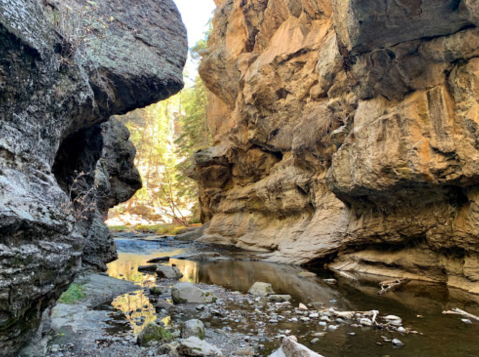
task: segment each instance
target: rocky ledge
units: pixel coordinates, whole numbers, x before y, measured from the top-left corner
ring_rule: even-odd
[[[0,356],[12,356],[33,336],[42,317],[71,282],[83,263],[101,267],[116,255],[100,218],[107,208],[129,197],[141,184],[138,175],[131,167],[133,151],[127,142],[128,134],[115,122],[104,124],[113,114],[121,114],[168,97],[183,88],[182,71],[187,53],[186,32],[174,3],[170,0],[142,0],[129,5],[125,12],[123,2],[116,0],[79,1],[31,0],[0,0],[0,159]]]
[[[216,146],[196,154],[190,175],[200,183],[203,220],[210,223],[201,240],[263,250],[271,253],[270,260],[301,264],[330,261],[335,268],[441,282],[479,293],[479,177],[478,104],[479,6],[472,0],[379,1],[341,0],[216,0],[218,6],[213,22],[214,27],[199,71],[210,92],[208,118]]]

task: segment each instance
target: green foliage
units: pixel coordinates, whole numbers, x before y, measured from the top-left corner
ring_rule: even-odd
[[[121,226],[112,226],[108,227],[111,231],[116,232],[122,232],[128,230],[128,227],[124,225],[119,225]]]
[[[63,293],[60,297],[58,301],[61,303],[69,304],[73,304],[82,299],[85,297],[84,289],[82,285],[74,283],[72,283],[66,292]]]
[[[175,235],[180,234],[184,231],[184,227],[183,226],[179,224],[175,224],[163,225],[158,224],[156,225],[139,225],[134,228],[136,230],[141,232],[154,233],[158,234],[159,235]]]
[[[140,109],[118,118],[130,131],[131,135],[130,139],[137,149],[135,164],[139,169],[143,182],[143,186],[128,203],[115,211],[125,213],[135,206],[144,205],[160,209],[176,223],[180,223],[185,226],[189,224],[186,217],[198,202],[198,188],[196,183],[184,174],[191,166],[190,158],[196,151],[210,146],[212,141],[207,122],[207,89],[198,75],[194,84],[186,88],[178,94],[168,99],[145,108]],[[191,49],[192,57],[197,59],[206,47],[206,38],[197,44]],[[156,230],[162,231],[163,227]]]

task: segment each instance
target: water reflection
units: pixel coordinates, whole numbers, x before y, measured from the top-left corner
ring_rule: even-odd
[[[445,286],[418,282],[411,282],[398,290],[382,296],[376,295],[379,288],[378,282],[384,277],[361,276],[358,282],[353,282],[336,277],[331,273],[323,270],[316,271],[318,278],[301,278],[297,275],[303,268],[252,261],[195,261],[171,259],[169,265],[175,264],[184,275],[182,280],[197,283],[215,284],[236,291],[246,293],[253,283],[257,281],[270,282],[277,293],[292,294],[294,304],[316,302],[346,310],[379,310],[384,314],[394,314],[402,317],[405,326],[417,330],[423,335],[404,335],[366,328],[356,328],[349,325],[343,325],[334,332],[328,332],[321,340],[319,344],[311,345],[312,333],[324,331],[317,322],[309,324],[297,323],[280,323],[268,327],[276,329],[290,329],[300,337],[300,342],[323,355],[330,357],[352,356],[357,357],[383,356],[406,357],[416,356],[429,357],[479,357],[479,345],[476,340],[479,333],[479,324],[467,325],[460,321],[460,317],[442,315],[443,310],[458,307],[479,316],[479,297],[456,289],[450,289]],[[163,252],[161,248],[153,252],[120,252],[118,261],[109,264],[108,273],[112,276],[133,281],[141,287],[147,286],[155,281],[156,275],[138,273],[137,267],[153,257],[170,256],[184,253],[183,249],[170,249]],[[138,333],[147,323],[156,319],[153,308],[141,289],[134,295],[124,295],[117,298],[112,305],[125,313],[134,331]],[[382,336],[389,338],[400,338],[405,344],[405,348],[393,349],[391,344],[384,343]],[[339,282],[335,285],[325,284],[321,279],[335,277]],[[223,328],[222,323],[218,319],[216,327]],[[140,327],[136,324],[143,318],[144,322]],[[256,328],[254,323],[247,328]]]
[[[124,240],[116,243],[119,247],[118,260],[108,264],[107,274],[112,277],[129,281],[136,283],[139,287],[144,288],[155,284],[157,277],[155,273],[143,273],[138,270],[139,266],[147,264],[148,260],[157,257],[170,256],[184,253],[186,249],[165,247],[157,243],[129,241]],[[112,303],[113,307],[121,311],[127,319],[134,334],[139,334],[144,327],[150,322],[155,322],[157,318],[155,309],[142,289],[132,293],[118,296]],[[162,321],[166,326],[170,323],[169,317],[162,319]],[[126,250],[133,250],[134,253],[123,252]]]
[[[321,278],[300,278],[297,274],[305,269],[298,267],[253,261],[230,261],[210,262],[206,261],[198,262],[183,260],[171,259],[169,264],[175,264],[184,274],[183,281],[188,281],[196,283],[214,284],[225,287],[232,290],[246,293],[253,284],[258,281],[271,283],[275,292],[279,294],[290,294],[295,301],[304,303],[315,302],[329,303],[330,300],[338,300],[338,307],[345,307],[342,303],[340,293],[334,288],[323,282]]]

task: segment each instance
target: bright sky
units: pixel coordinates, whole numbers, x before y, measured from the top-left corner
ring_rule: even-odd
[[[208,31],[208,21],[213,17],[213,13],[216,7],[213,0],[174,0],[182,16],[182,19],[187,29],[188,35],[188,44],[189,48],[193,47],[203,36],[204,32]]]

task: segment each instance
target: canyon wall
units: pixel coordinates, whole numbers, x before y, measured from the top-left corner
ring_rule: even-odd
[[[209,90],[208,120],[215,147],[196,153],[190,175],[200,183],[202,217],[210,226],[199,240],[234,245],[245,248],[263,250],[270,261],[309,264],[328,262],[332,268],[436,281],[479,293],[479,29],[479,6],[476,1],[464,0],[218,0],[212,30],[200,68],[200,74]]]
[[[0,0],[0,348],[0,356],[13,356],[34,335],[42,317],[67,288],[82,265],[88,264],[105,269],[105,264],[116,256],[113,242],[101,219],[108,208],[130,197],[142,185],[138,173],[132,166],[134,150],[128,142],[128,131],[114,120],[106,123],[112,114],[122,114],[169,97],[183,87],[182,72],[187,55],[186,32],[176,7],[171,0],[141,0],[127,5],[118,0],[98,0],[94,2],[79,0]]]

